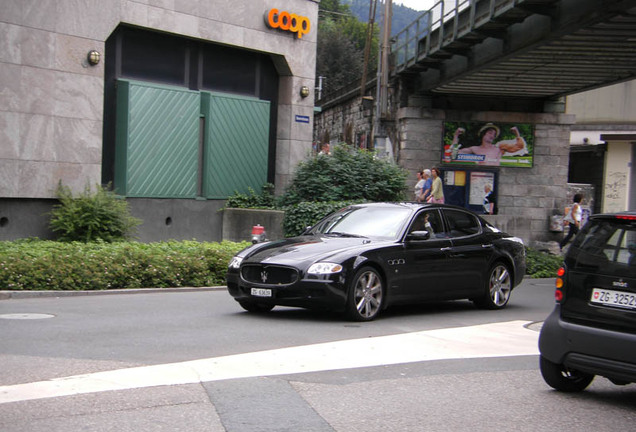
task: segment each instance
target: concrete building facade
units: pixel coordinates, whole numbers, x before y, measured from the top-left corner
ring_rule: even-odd
[[[26,237],[51,238],[46,214],[55,202],[55,190],[60,183],[77,192],[109,181],[129,201],[133,215],[142,218],[139,240],[183,239],[216,240],[221,239],[221,207],[232,190],[259,189],[267,180],[283,190],[294,168],[311,150],[314,97],[313,92],[315,74],[318,0],[238,0],[231,2],[211,0],[59,0],[55,1],[1,0],[0,17],[0,241]]]

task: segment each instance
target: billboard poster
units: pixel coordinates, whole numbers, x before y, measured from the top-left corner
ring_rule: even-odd
[[[496,167],[522,167],[529,168],[533,167],[534,143],[534,124],[520,124],[485,122],[449,122],[444,123],[442,162],[452,165],[470,165]]]

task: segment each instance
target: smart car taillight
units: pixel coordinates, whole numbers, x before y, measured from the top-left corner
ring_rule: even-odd
[[[563,301],[564,295],[563,291],[564,283],[565,270],[562,266],[557,272],[557,276],[555,284],[556,286],[555,295],[555,299],[557,303],[561,303]]]

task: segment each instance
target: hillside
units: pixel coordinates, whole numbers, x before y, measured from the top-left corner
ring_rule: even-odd
[[[393,4],[392,35],[397,33],[407,26],[415,21],[423,12],[419,11],[397,4]],[[367,22],[369,13],[370,0],[341,0],[341,4],[348,4],[353,15],[363,22]],[[376,21],[381,25],[383,20],[384,4],[383,0],[379,0],[377,5],[376,16]]]

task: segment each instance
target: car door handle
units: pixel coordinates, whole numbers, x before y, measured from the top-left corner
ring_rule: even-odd
[[[452,250],[452,248],[450,247],[443,247],[445,248],[441,248],[440,251],[447,252]]]
[[[494,246],[491,244],[482,244],[482,246],[481,244],[482,248],[491,248]]]

